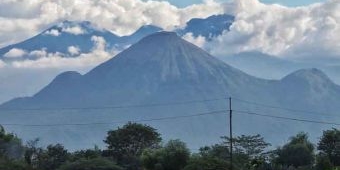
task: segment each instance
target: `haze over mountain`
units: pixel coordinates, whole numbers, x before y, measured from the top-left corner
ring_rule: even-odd
[[[340,87],[332,82],[325,74],[316,69],[306,69],[295,72],[280,80],[266,80],[253,77],[220,61],[196,46],[182,39],[173,32],[158,32],[144,38],[113,58],[83,75],[76,72],[66,72],[58,76],[47,86],[32,97],[19,98],[3,104],[1,113],[5,115],[3,121],[30,124],[84,123],[95,122],[116,122],[194,114],[228,109],[226,98],[230,96],[241,99],[294,109],[306,109],[334,113],[340,108],[338,104],[340,100]],[[159,129],[164,134],[166,139],[175,138],[181,138],[192,146],[196,147],[218,142],[219,136],[225,135],[228,130],[226,124],[227,119],[224,114],[217,114],[189,119],[178,119],[167,121],[152,121],[148,123]],[[246,116],[237,111],[254,110],[271,114],[277,114],[285,112],[258,108],[236,100],[233,106],[235,110],[235,134],[245,134],[262,133],[270,142],[279,143],[294,132],[304,130],[308,131],[323,127],[306,124],[295,124],[295,122],[284,122],[266,121],[262,117]],[[112,125],[96,125],[83,126],[50,127],[43,129],[8,127],[26,139],[34,137],[41,137],[44,143],[51,143],[60,142],[73,149],[88,147],[93,143],[99,144],[107,130],[120,124],[113,123]],[[146,105],[156,103],[167,103],[200,100],[206,101],[173,106],[162,105],[154,107],[133,107],[109,108],[113,106]],[[324,120],[323,115],[314,115],[317,120]],[[276,137],[272,135],[276,130],[281,132]],[[83,141],[76,145],[73,141]],[[295,117],[304,117],[297,113]]]

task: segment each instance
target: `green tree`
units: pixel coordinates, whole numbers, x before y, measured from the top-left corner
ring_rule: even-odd
[[[16,160],[5,158],[0,158],[0,170],[32,170],[32,168],[31,168],[26,164],[25,163],[25,162],[20,160]]]
[[[264,141],[264,138],[260,136],[262,135],[257,134],[259,135],[248,136],[244,135],[233,138],[233,148],[235,153],[238,153],[247,155],[249,158],[254,159],[254,158],[263,156],[264,151],[270,144]],[[229,146],[230,142],[230,138],[228,137],[223,137],[221,138],[225,140],[224,142],[226,146]]]
[[[63,165],[59,168],[57,169],[60,170],[123,170],[122,168],[118,166],[114,163],[104,158],[94,158],[92,159],[81,159],[74,162],[70,162]]]
[[[316,163],[316,170],[332,170],[333,168],[333,166],[327,155],[320,154],[317,156]]]
[[[38,159],[37,161],[38,155],[38,154],[42,152],[42,149],[37,147],[39,140],[40,139],[36,139],[34,140],[28,141],[25,147],[25,151],[24,156],[25,162],[32,167],[37,168],[38,164]]]
[[[295,136],[291,138],[289,142],[281,148],[277,149],[276,154],[275,162],[282,165],[287,167],[294,166],[295,168],[302,167],[310,167],[313,165],[314,159],[314,146],[308,139],[308,135],[305,133],[300,133]]]
[[[226,161],[215,157],[203,157],[198,155],[194,155],[190,160],[188,164],[183,170],[229,170],[230,165],[229,162]],[[234,170],[237,170],[235,167]]]
[[[223,144],[215,144],[217,145],[202,147],[200,150],[198,154],[194,154],[190,159],[188,165],[183,169],[186,170],[229,170],[230,166],[229,161],[229,148]],[[234,166],[234,170],[237,170],[236,166],[235,168]]]
[[[13,134],[9,133],[6,133],[4,128],[1,125],[0,127],[0,156],[5,157],[12,159],[20,159],[22,156],[24,151],[24,147],[22,146],[22,142],[18,137]]]
[[[258,134],[256,135],[248,135],[250,136],[244,135],[238,136],[234,138],[233,137],[232,143],[233,141],[233,149],[235,164],[239,167],[245,169],[258,169],[258,168],[266,165],[266,161],[265,149],[271,145],[265,141],[263,137],[260,137],[262,136]],[[228,137],[222,137],[224,140],[223,144],[224,146],[229,148],[230,144],[230,138]]]
[[[82,159],[90,159],[101,158],[102,156],[102,152],[96,145],[94,149],[89,149],[85,150],[77,151],[70,156],[71,157],[70,160],[74,160],[74,161]]]
[[[107,136],[105,142],[108,146],[108,150],[105,151],[105,155],[112,157],[116,160],[118,164],[123,166],[129,169],[137,169],[140,167],[140,163],[139,158],[143,150],[149,148],[154,148],[158,147],[161,140],[160,134],[153,128],[149,126],[141,124],[133,123],[130,122],[122,127],[115,130],[109,131]]]
[[[61,166],[63,164],[68,160],[68,153],[66,149],[60,144],[55,144],[57,145],[49,145],[47,148],[47,150],[40,150],[37,155],[38,167],[38,169],[47,170],[54,170]]]
[[[324,131],[320,141],[319,141],[317,149],[323,154],[326,155],[334,167],[335,166],[340,166],[340,131],[336,129],[331,129],[333,130],[328,130]]]
[[[184,168],[187,164],[189,160],[190,156],[190,152],[188,148],[187,149],[186,144],[178,140],[171,140],[162,148],[145,150],[142,155],[141,158],[143,167],[147,170],[180,170]]]

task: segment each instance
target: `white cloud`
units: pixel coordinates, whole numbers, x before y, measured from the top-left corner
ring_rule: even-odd
[[[2,0],[0,4],[0,47],[32,37],[41,31],[58,22],[65,20],[69,20],[90,21],[96,25],[107,29],[120,35],[126,35],[131,33],[143,25],[148,24],[153,24],[166,29],[170,29],[177,25],[182,26],[191,18],[200,17],[207,17],[214,14],[218,14],[223,12],[223,6],[211,0],[209,0],[202,4],[194,5],[184,8],[178,8],[165,1],[160,2],[158,1],[126,0],[74,0],[32,0],[28,1],[16,0]],[[80,33],[82,31],[74,30],[73,31]]]
[[[194,44],[199,47],[203,48],[206,42],[206,41],[205,37],[202,36],[194,37],[192,33],[188,33],[184,35],[183,38],[189,42],[193,43]]]
[[[82,27],[77,26],[72,26],[74,27],[67,27],[62,29],[62,31],[70,34],[79,35],[87,33],[85,32],[86,31],[81,28]]]
[[[94,47],[95,45],[94,49],[97,50],[105,51],[106,43],[105,39],[103,37],[97,36],[92,36],[91,39],[94,43]]]
[[[22,57],[28,53],[24,50],[16,48],[14,48],[12,49],[8,52],[5,54],[4,53],[4,57],[9,58],[18,58]]]
[[[72,55],[78,55],[80,53],[80,49],[78,47],[74,46],[70,46],[69,48],[68,46],[68,52]]]
[[[31,58],[42,58],[47,56],[48,54],[46,50],[47,49],[43,49],[39,50],[35,50],[30,52],[29,55]]]
[[[54,29],[47,31],[44,33],[45,35],[58,36],[60,35],[60,32],[58,30]]]
[[[265,53],[282,57],[304,58],[307,57],[340,57],[340,0],[329,0],[324,3],[313,4],[308,6],[296,7],[287,7],[279,5],[269,5],[261,3],[257,0],[237,0],[233,3],[236,20],[232,26],[230,32],[225,32],[212,43],[208,45],[213,54],[221,56],[229,54],[247,51],[260,51]]]

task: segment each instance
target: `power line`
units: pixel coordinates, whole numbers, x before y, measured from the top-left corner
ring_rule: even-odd
[[[74,123],[50,124],[12,124],[6,123],[8,124],[1,124],[0,122],[0,125],[7,126],[13,126],[32,127],[45,127],[64,126],[82,126],[101,125],[107,125],[124,123],[129,122],[129,121],[118,121],[114,122],[102,122],[84,123]],[[137,122],[135,123],[148,122],[159,121],[175,119],[180,119],[193,117],[197,117],[209,115],[222,114],[226,114],[227,110],[221,110],[219,111],[215,111],[202,113],[196,114],[179,116],[165,117],[160,118],[144,119],[132,121],[130,120],[130,122]]]
[[[275,118],[277,119],[288,120],[301,122],[312,123],[320,124],[331,125],[340,126],[340,123],[331,122],[321,121],[311,120],[295,118],[290,117],[276,116],[271,115],[267,114],[262,114],[254,112],[244,111],[237,110],[233,110],[235,114],[236,113],[241,114],[253,115],[263,117]]]
[[[250,104],[264,107],[268,108],[284,110],[292,112],[301,113],[309,114],[314,115],[331,116],[340,117],[339,115],[333,114],[329,114],[322,112],[318,112],[305,110],[301,110],[288,108],[276,106],[269,105],[260,103],[254,102],[249,101],[237,98],[232,98],[234,99],[241,102]]]
[[[211,102],[214,101],[226,100],[228,98],[216,98],[214,99],[197,100],[185,101],[177,102],[161,103],[141,104],[135,105],[131,105],[111,106],[103,106],[83,107],[79,107],[59,108],[21,108],[23,109],[17,108],[19,109],[11,108],[0,108],[0,112],[9,111],[54,111],[73,110],[101,110],[116,109],[120,109],[139,108],[144,108],[153,107],[166,106],[181,105],[185,105],[197,103]],[[14,113],[17,114],[40,114],[38,113],[24,113],[20,112],[22,113]],[[60,112],[56,113],[59,114]]]

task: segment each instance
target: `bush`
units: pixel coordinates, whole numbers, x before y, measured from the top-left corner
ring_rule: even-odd
[[[75,162],[73,162],[67,163],[61,166],[58,170],[122,170],[122,168],[118,166],[114,163],[104,158],[97,158],[93,159],[82,159]]]

